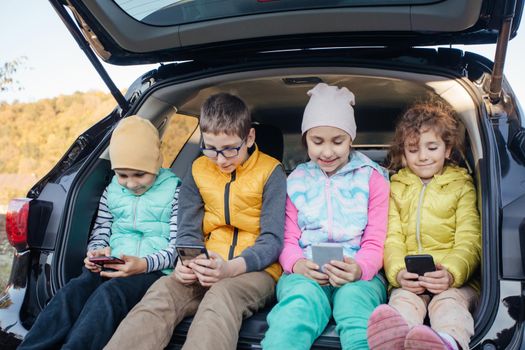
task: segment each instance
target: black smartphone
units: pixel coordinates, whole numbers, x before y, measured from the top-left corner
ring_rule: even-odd
[[[187,266],[187,263],[191,260],[202,254],[204,254],[209,260],[209,256],[208,253],[206,249],[203,245],[177,245],[176,248],[177,253],[181,261],[184,266]]]
[[[409,255],[405,256],[405,262],[406,268],[408,272],[415,273],[419,275],[423,275],[427,272],[431,272],[436,270],[433,258],[430,254],[421,254],[419,255]]]
[[[93,257],[89,258],[89,261],[98,265],[102,266],[105,264],[125,264],[125,261],[121,259],[114,256],[99,256],[97,257]]]

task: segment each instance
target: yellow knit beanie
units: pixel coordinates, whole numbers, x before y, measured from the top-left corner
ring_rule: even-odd
[[[160,140],[158,131],[149,120],[134,115],[121,120],[114,130],[110,140],[109,152],[112,169],[128,169],[139,170],[154,174],[158,174],[162,163],[162,157],[160,149]]]

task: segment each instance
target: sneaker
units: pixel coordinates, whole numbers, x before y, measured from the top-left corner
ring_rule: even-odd
[[[407,350],[453,350],[458,347],[455,347],[437,333],[431,328],[427,326],[423,325],[419,325],[414,327],[410,330],[406,336],[404,344],[404,348]]]
[[[400,314],[393,308],[387,305],[381,305],[377,307],[369,318],[367,331],[368,343],[371,350],[400,350],[404,349],[405,338],[409,330],[408,324]]]

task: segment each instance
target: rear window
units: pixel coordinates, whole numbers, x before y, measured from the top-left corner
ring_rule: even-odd
[[[165,168],[170,168],[180,152],[182,148],[198,127],[198,118],[176,113],[170,117],[163,133],[161,140],[161,151],[163,158],[163,162],[162,166]]]
[[[290,11],[347,7],[380,6],[419,5],[437,3],[443,0],[154,0],[113,0],[120,8],[135,19],[147,24],[156,25],[174,25],[247,15]]]

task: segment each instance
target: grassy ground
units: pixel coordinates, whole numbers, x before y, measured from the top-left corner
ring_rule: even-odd
[[[5,231],[5,214],[0,214],[0,290],[3,290],[7,282],[11,270],[11,266],[13,254],[13,249],[10,245],[7,239]]]

